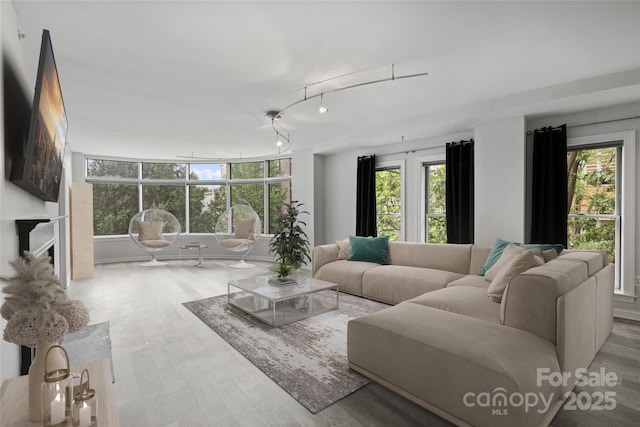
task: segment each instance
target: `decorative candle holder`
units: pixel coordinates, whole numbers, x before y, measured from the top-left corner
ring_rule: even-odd
[[[42,425],[46,427],[53,426],[64,426],[71,418],[71,407],[67,405],[67,391],[68,387],[72,387],[72,378],[69,367],[69,358],[65,349],[57,344],[49,348],[45,356],[45,370],[44,381],[41,388],[42,404]],[[66,368],[50,371],[47,369],[47,362],[50,351],[55,348],[62,350],[66,359]]]
[[[84,369],[81,374],[80,385],[85,384],[78,393],[74,394],[73,411],[73,427],[93,427],[97,426],[98,414],[98,399],[94,389],[90,389],[90,379],[88,370]],[[86,372],[86,384],[82,380]]]

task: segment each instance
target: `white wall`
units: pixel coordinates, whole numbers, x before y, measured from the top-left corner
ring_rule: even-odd
[[[303,227],[309,239],[310,249],[315,245],[314,225],[316,220],[316,203],[315,190],[314,186],[316,165],[314,153],[310,147],[305,149],[293,150],[292,155],[292,199],[304,204],[302,209],[309,212],[309,215],[302,215],[298,218],[308,225]]]
[[[15,219],[39,217],[51,217],[59,215],[58,204],[45,202],[26,192],[9,181],[11,162],[5,154],[14,144],[22,142],[5,140],[5,131],[15,123],[4,123],[4,111],[0,116],[0,139],[2,147],[0,151],[0,175],[4,178],[0,180],[0,276],[13,276],[13,271],[8,262],[18,256],[18,237],[16,233]],[[0,43],[2,50],[2,73],[6,72],[6,67],[11,67],[20,80],[21,86],[26,98],[32,102],[38,59],[38,52],[40,44],[40,34],[30,36],[38,40],[30,40],[31,45],[18,39],[19,24],[12,3],[2,1],[0,5],[1,34]],[[3,340],[0,343],[0,381],[19,375],[19,347]],[[66,264],[65,256],[61,255],[59,261]],[[2,330],[7,323],[2,319]],[[3,96],[7,95],[3,88]],[[4,294],[0,298],[4,301]],[[34,51],[33,45],[37,46]]]
[[[324,205],[323,209],[325,234],[323,243],[328,243],[343,239],[348,236],[355,234],[356,220],[356,191],[357,157],[362,154],[355,152],[337,154],[324,157]]]
[[[520,242],[524,242],[525,217],[525,117],[519,116],[481,124],[475,127],[474,165],[475,169],[475,244],[493,244],[496,238]]]
[[[324,157],[324,234],[325,238],[323,243],[330,243],[344,238],[355,233],[356,211],[356,190],[357,156],[376,154],[376,165],[398,163],[404,168],[403,215],[405,229],[405,241],[423,241],[421,195],[424,190],[422,183],[422,164],[427,161],[445,161],[445,143],[473,138],[471,130],[427,139],[377,147],[370,149],[330,155]]]

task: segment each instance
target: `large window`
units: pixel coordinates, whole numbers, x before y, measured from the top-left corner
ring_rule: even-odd
[[[211,233],[215,232],[215,227],[220,216],[226,212],[227,206],[226,186],[222,185],[189,185],[189,229],[191,233]]]
[[[388,236],[390,240],[397,241],[402,240],[402,180],[401,167],[396,166],[392,167],[381,168],[376,170],[376,199],[377,233],[378,236]]]
[[[282,211],[283,204],[291,202],[291,158],[249,162],[227,163],[196,163],[144,162],[115,159],[86,158],[86,182],[94,184],[94,234],[98,236],[127,234],[130,219],[140,210],[154,207],[171,212],[180,221],[183,233],[214,233],[217,219],[233,204],[247,202],[258,213],[263,223],[263,232],[272,234],[274,222]]]
[[[619,185],[618,162],[622,148],[614,146],[569,150],[567,155],[568,169],[568,195],[569,207],[568,230],[568,249],[597,249],[604,250],[608,253],[610,262],[615,263],[619,249],[620,226],[621,221],[618,192]]]
[[[165,210],[172,213],[176,217],[180,223],[182,230],[186,230],[185,191],[185,185],[176,185],[154,184],[152,185],[142,184],[142,198],[143,202],[142,209],[146,209],[155,208]]]
[[[130,219],[139,211],[138,186],[133,184],[93,183],[94,236],[108,235],[128,234]]]
[[[630,297],[634,296],[635,248],[635,214],[636,156],[635,151],[636,139],[635,130],[615,133],[572,138],[568,138],[568,200],[569,206],[568,229],[568,248],[596,249],[605,250],[611,262],[615,263],[616,293]]]
[[[447,243],[446,222],[446,167],[444,163],[424,163],[425,191],[425,222],[424,226],[425,234],[425,242],[430,243]]]

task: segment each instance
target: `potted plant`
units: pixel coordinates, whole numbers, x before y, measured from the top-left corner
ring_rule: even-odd
[[[292,273],[297,270],[308,261],[311,261],[308,238],[302,226],[306,226],[306,223],[298,219],[298,215],[305,214],[309,215],[309,212],[300,209],[305,205],[297,201],[291,201],[291,204],[284,204],[284,211],[278,219],[276,230],[269,244],[270,253],[274,254],[276,263],[271,270],[277,275],[276,284],[286,284],[295,282],[287,277]]]

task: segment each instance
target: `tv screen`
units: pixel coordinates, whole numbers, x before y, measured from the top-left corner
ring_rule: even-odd
[[[63,167],[63,157],[67,134],[68,125],[49,30],[43,30],[42,40],[28,137],[23,157],[13,161],[11,180],[21,187],[45,201],[57,202]]]

